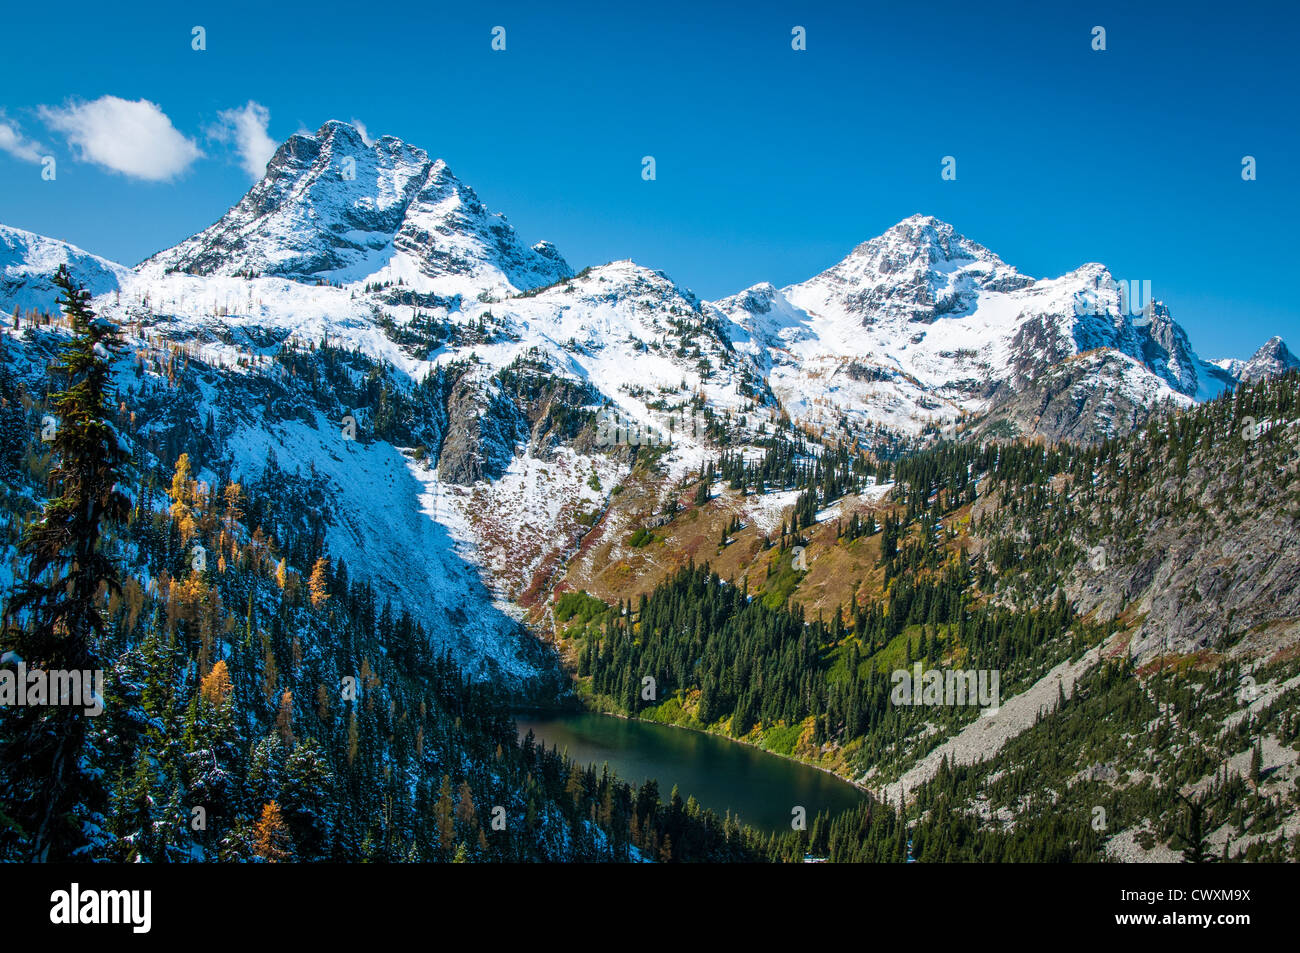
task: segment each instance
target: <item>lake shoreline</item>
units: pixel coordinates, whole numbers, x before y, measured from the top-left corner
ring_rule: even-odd
[[[746,747],[764,754],[785,760],[797,765],[819,771],[853,788],[875,802],[879,800],[874,792],[865,786],[840,774],[829,768],[771,750],[749,741],[738,739],[722,733],[670,722],[664,722],[634,718],[622,713],[583,706],[576,711],[571,709],[546,711],[525,709],[519,711],[535,714],[569,715],[579,713],[607,716],[641,724],[680,729],[715,738]]]
[[[588,709],[589,713],[608,715],[626,720],[681,729],[721,739],[748,747],[763,753],[790,761],[801,766],[817,770],[827,774],[869,796],[873,801],[877,799],[873,791],[856,782],[839,774],[832,769],[766,748],[754,743],[703,728],[697,728],[670,722],[663,722],[638,719],[619,713],[602,711],[598,709]]]

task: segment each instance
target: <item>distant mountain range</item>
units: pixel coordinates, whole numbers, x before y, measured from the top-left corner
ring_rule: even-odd
[[[662,430],[684,413],[703,414],[733,448],[751,447],[792,420],[825,446],[842,439],[888,456],[938,436],[1032,436],[1088,442],[1130,431],[1161,406],[1183,407],[1298,364],[1275,336],[1248,361],[1204,361],[1162,303],[1124,295],[1104,265],[1089,263],[1057,279],[1029,277],[933,216],[912,215],[809,280],[780,289],[763,283],[716,302],[704,301],[660,272],[623,260],[575,272],[551,243],[526,244],[439,160],[390,136],[369,143],[353,125],[332,120],[311,136],[294,135],[276,151],[263,177],[219,222],[130,269],[54,240],[0,225],[0,306],[6,311],[56,310],[49,275],[63,263],[96,295],[95,308],[123,325],[134,347],[156,354],[183,348],[193,380],[139,411],[173,451],[193,441],[210,474],[261,472],[272,453],[281,467],[312,471],[323,484],[337,518],[327,531],[330,549],[369,573],[389,596],[426,618],[470,671],[518,680],[536,670],[518,631],[527,601],[565,562],[629,462],[592,446],[590,416],[604,405]],[[304,393],[271,358],[285,347],[323,345],[360,355],[353,379],[383,380],[384,395],[416,400],[436,377],[438,405],[414,424],[382,429],[392,407],[346,405],[340,391]],[[670,479],[696,471],[717,448],[690,431],[678,433],[663,462]],[[339,454],[338,420],[355,414],[364,436],[391,434],[354,458]],[[31,374],[40,374],[46,354],[33,348]],[[157,382],[133,383],[142,401]]]
[[[1106,267],[1092,262],[1056,279],[1024,276],[991,251],[931,216],[915,215],[854,249],[843,261],[806,281],[780,289],[763,283],[717,302],[703,302],[659,274],[626,262],[607,267],[625,278],[664,285],[663,311],[684,305],[706,317],[734,367],[766,379],[772,395],[793,418],[824,428],[886,426],[911,434],[985,416],[1008,421],[1013,431],[1082,439],[1127,430],[1158,402],[1183,404],[1213,396],[1236,382],[1295,367],[1296,359],[1276,336],[1248,361],[1204,361],[1160,301],[1124,300]],[[386,309],[384,294],[357,290],[392,283],[411,293],[406,298],[455,319],[476,319],[478,299],[504,299],[496,310],[519,327],[522,342],[563,315],[621,308],[630,287],[616,279],[594,299],[569,285],[550,296],[545,309],[514,297],[572,277],[572,269],[549,241],[525,246],[502,216],[491,213],[443,162],[391,136],[369,143],[354,125],[331,120],[313,136],[294,135],[277,150],[260,181],[217,223],[130,270],[73,247],[11,228],[0,228],[0,303],[6,310],[53,306],[47,273],[66,261],[97,295],[121,287],[141,296],[185,288],[176,301],[176,318],[199,317],[198,298],[231,293],[230,283],[169,283],[175,274],[210,279],[276,278],[295,283],[343,285],[350,294],[325,309],[337,324],[352,324],[381,312],[400,323],[411,311]],[[583,324],[589,351],[614,347],[626,329]],[[296,310],[271,303],[261,316],[272,325]],[[657,306],[642,299],[634,310],[644,316]]]

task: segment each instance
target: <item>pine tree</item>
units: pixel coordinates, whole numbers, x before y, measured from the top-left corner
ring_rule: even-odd
[[[1213,859],[1208,848],[1208,836],[1205,826],[1206,798],[1203,794],[1190,799],[1180,794],[1179,797],[1187,804],[1187,825],[1185,830],[1179,831],[1174,844],[1181,843],[1183,861],[1189,863],[1204,863]]]
[[[59,494],[46,502],[41,519],[26,529],[18,548],[27,561],[26,578],[5,609],[0,649],[11,651],[31,669],[89,673],[100,668],[96,644],[105,637],[106,624],[100,610],[100,591],[121,593],[116,565],[101,547],[102,524],[121,524],[129,514],[130,502],[118,487],[128,458],[110,421],[114,406],[110,357],[119,344],[115,326],[97,318],[88,305],[89,297],[62,266],[54,277],[72,332],[53,371],[64,379],[64,388],[51,397],[59,422],[52,445],[57,460],[50,477]],[[66,860],[86,841],[83,825],[76,815],[102,809],[105,795],[100,781],[82,768],[81,757],[87,730],[83,708],[66,705],[40,705],[6,709],[0,716],[0,798],[17,830],[22,852],[32,861]],[[0,836],[0,857],[13,848],[13,829]]]
[[[312,859],[324,855],[330,830],[328,811],[334,780],[325,752],[316,739],[309,737],[295,747],[286,761],[283,791],[283,810],[299,855],[305,859]]]
[[[26,439],[24,428],[25,415],[19,388],[6,360],[6,349],[7,336],[0,334],[0,479],[12,480],[19,473],[16,464],[22,454]]]
[[[126,793],[125,803],[121,806],[124,810],[126,826],[132,840],[132,845],[126,859],[131,862],[150,861],[158,860],[155,829],[154,769],[148,752],[142,750],[137,761],[134,777]]]

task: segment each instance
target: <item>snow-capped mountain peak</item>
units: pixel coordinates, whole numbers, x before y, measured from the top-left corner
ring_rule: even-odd
[[[1237,376],[1243,381],[1252,382],[1270,376],[1279,375],[1296,368],[1300,368],[1300,361],[1288,348],[1280,336],[1273,336],[1253,354],[1251,358],[1242,366]]]
[[[368,144],[355,126],[332,119],[311,136],[296,134],[281,145],[267,166],[266,174],[219,222],[141,265],[142,273],[182,272],[200,275],[251,275],[346,283],[398,281],[414,290],[447,296],[509,293],[550,283],[572,272],[551,244],[523,245],[503,217],[489,212],[471,188],[458,180],[444,161],[389,135]]]
[[[1288,349],[1281,336],[1273,336],[1246,361],[1230,358],[1213,361],[1211,366],[1218,368],[1235,382],[1248,383],[1267,377],[1280,375],[1300,367],[1300,360]]]
[[[941,315],[967,311],[979,289],[1009,290],[1032,283],[987,248],[959,234],[951,225],[931,216],[914,215],[898,223],[879,236],[859,244],[845,259],[807,281],[784,290],[787,298],[800,307],[841,311],[846,318],[865,324],[894,319],[927,324]]]
[[[624,259],[573,274],[549,242],[527,248],[442,161],[391,136],[369,142],[349,123],[332,122],[283,143],[258,183],[214,226],[130,271],[37,235],[0,228],[0,266],[25,283],[67,261],[82,281],[103,275],[97,310],[129,329],[134,348],[184,347],[189,387],[162,382],[161,361],[136,364],[151,388],[182,404],[193,421],[213,420],[213,461],[245,476],[264,468],[270,450],[318,474],[339,518],[327,530],[329,549],[351,565],[377,567],[378,588],[440,631],[458,632],[456,650],[472,670],[485,671],[488,658],[521,679],[529,676],[510,603],[542,580],[629,465],[592,435],[585,419],[607,409],[674,439],[656,465],[674,482],[705,465],[715,426],[737,440],[781,425],[782,416],[892,453],[952,425],[1084,440],[1129,430],[1162,401],[1188,404],[1236,383],[1223,369],[1202,363],[1164,305],[1145,294],[1139,315],[1123,301],[1108,268],[1092,262],[1056,279],[1034,279],[931,215],[906,218],[809,280],[779,289],[765,282],[716,303],[704,302],[663,273]],[[394,394],[407,409],[411,455],[382,439],[347,446],[337,427],[345,412],[374,423]],[[323,364],[340,377],[298,376],[319,341],[333,349]],[[1262,368],[1296,362],[1278,339],[1251,360]],[[491,569],[492,590],[478,589],[466,563]],[[386,384],[376,394],[346,382],[381,373]],[[10,288],[0,285],[0,304],[12,307]]]
[[[933,216],[913,215],[853,249],[845,259],[810,279],[778,290],[759,284],[715,305],[753,336],[752,355],[769,375],[772,388],[794,416],[823,425],[849,419],[865,426],[882,422],[911,433],[985,412],[1014,394],[1034,389],[1050,367],[1093,350],[1122,355],[1133,367],[1097,380],[1100,387],[1150,377],[1129,388],[1135,406],[1166,398],[1185,401],[1210,397],[1231,383],[1222,372],[1202,363],[1164,304],[1151,298],[1150,282],[1121,282],[1101,263],[1089,262],[1056,279],[1038,279],[1022,274],[991,251]]]

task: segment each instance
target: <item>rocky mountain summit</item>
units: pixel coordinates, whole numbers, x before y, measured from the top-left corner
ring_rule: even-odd
[[[140,266],[144,273],[180,272],[209,276],[280,276],[302,281],[400,281],[414,289],[450,295],[487,290],[507,293],[548,284],[572,273],[559,252],[547,241],[526,248],[503,217],[488,211],[473,190],[458,180],[445,162],[390,135],[368,143],[354,125],[330,120],[312,136],[296,134],[283,143],[268,164],[265,176],[218,222],[172,249],[160,253]]]
[[[1047,417],[1060,418],[1069,404],[1081,408],[1112,398],[1139,411],[1166,400],[1183,405],[1216,395],[1232,382],[1220,369],[1201,360],[1163,303],[1142,296],[1148,286],[1118,280],[1103,265],[1091,263],[1057,279],[1036,279],[1019,273],[989,250],[933,217],[916,215],[854,249],[842,262],[804,282],[780,290],[764,283],[716,303],[718,307],[751,335],[749,350],[770,376],[773,390],[794,415],[828,427],[837,421],[884,422],[913,433],[992,414],[1019,433],[1034,433],[1042,410],[1027,414],[1007,405],[1044,404],[1053,399],[1043,389],[1059,388],[1067,361],[1073,396]],[[1136,415],[1121,411],[1104,419],[1090,415],[1058,420],[1041,433],[1048,436],[1128,426]],[[1072,363],[1092,351],[1111,355],[1105,361]]]
[[[1251,382],[1283,374],[1300,366],[1300,359],[1290,352],[1283,340],[1278,336],[1273,336],[1246,361],[1230,359],[1215,363],[1238,382]]]

